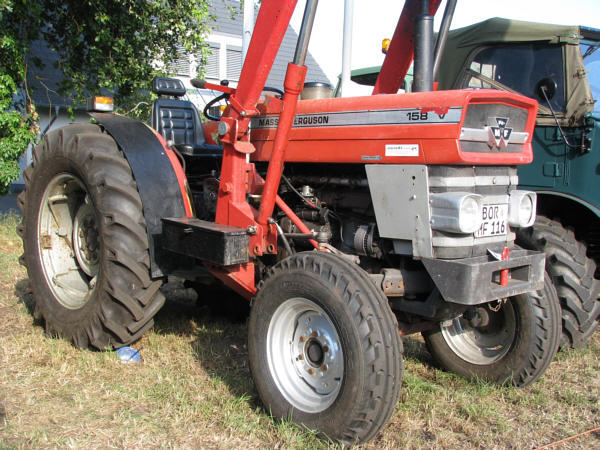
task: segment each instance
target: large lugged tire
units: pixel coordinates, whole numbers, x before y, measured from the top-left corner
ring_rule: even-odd
[[[474,308],[460,317],[451,321],[441,323],[439,328],[424,333],[426,344],[435,361],[443,368],[471,379],[482,379],[504,385],[525,386],[538,379],[548,366],[557,352],[560,335],[560,309],[556,292],[548,275],[546,275],[543,290],[511,297],[497,310],[498,305],[486,304]]]
[[[44,320],[47,333],[65,338],[80,348],[92,346],[98,349],[124,346],[136,340],[153,325],[153,317],[164,303],[164,297],[159,290],[162,280],[153,281],[149,275],[148,241],[140,197],[128,163],[112,138],[94,124],[72,124],[49,134],[33,151],[33,162],[24,172],[26,190],[18,197],[23,219],[19,229],[24,245],[24,258],[35,300],[34,317]]]
[[[593,277],[596,270],[596,263],[585,254],[587,250],[584,244],[576,240],[574,233],[562,226],[560,222],[538,215],[535,223],[532,227],[520,230],[517,236],[517,243],[525,248],[543,251],[546,255],[546,271],[550,274],[560,300],[562,311],[562,328],[561,349],[576,348],[585,346],[594,332],[599,327],[600,313],[600,282]]]
[[[398,400],[402,374],[402,346],[396,321],[385,297],[358,266],[332,255],[321,252],[305,252],[293,255],[277,264],[260,287],[252,306],[249,323],[248,349],[251,369],[256,387],[265,406],[275,417],[290,419],[331,438],[348,444],[368,441],[386,424]]]

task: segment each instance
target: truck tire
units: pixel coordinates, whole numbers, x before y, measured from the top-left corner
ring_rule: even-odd
[[[587,257],[587,250],[584,244],[576,240],[574,233],[563,226],[560,222],[538,215],[533,226],[519,231],[516,242],[524,248],[543,251],[546,255],[546,270],[551,277],[557,292],[562,310],[562,335],[560,345],[561,349],[579,348],[585,346],[599,325],[600,315],[600,283],[594,276],[596,265],[592,259]]]
[[[402,343],[399,336],[396,320],[384,296],[359,267],[336,256],[322,252],[305,252],[296,254],[282,261],[272,268],[253,301],[250,315],[248,345],[250,365],[256,388],[266,408],[274,417],[290,419],[331,438],[347,444],[364,442],[374,437],[389,419],[397,402],[402,378]]]
[[[560,308],[556,293],[549,276],[545,275],[544,288],[540,291],[523,294],[508,298],[498,310],[491,304],[480,305],[471,310],[470,321],[465,318],[466,314],[456,319],[441,323],[440,327],[424,333],[425,343],[435,362],[445,369],[471,379],[481,379],[504,385],[525,386],[538,379],[548,366],[557,352],[560,335]]]
[[[19,229],[24,245],[24,258],[35,300],[34,317],[44,320],[46,333],[67,339],[80,348],[91,346],[97,349],[116,348],[132,343],[153,325],[153,317],[164,303],[164,295],[159,291],[162,281],[153,281],[149,275],[148,241],[140,197],[128,163],[113,139],[94,124],[73,124],[48,134],[33,152],[33,162],[24,172],[26,188],[18,200],[24,216]]]

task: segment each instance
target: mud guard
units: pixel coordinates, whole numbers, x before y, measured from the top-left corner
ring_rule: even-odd
[[[182,188],[185,184],[185,176],[181,170],[179,176],[168,155],[167,150],[151,129],[145,123],[115,114],[101,113],[89,113],[93,118],[113,137],[123,152],[131,168],[141,198],[149,242],[150,267],[152,278],[158,278],[166,275],[171,256],[161,249],[160,240],[162,232],[162,226],[161,217],[182,217],[188,215],[186,210],[185,201],[187,194]]]

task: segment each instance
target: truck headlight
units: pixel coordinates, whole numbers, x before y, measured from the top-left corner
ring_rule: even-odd
[[[528,227],[534,224],[536,214],[537,197],[536,193],[530,191],[514,190],[510,192],[509,205],[509,225],[516,227]]]
[[[430,194],[431,218],[431,225],[433,229],[458,233],[470,234],[478,230],[481,224],[482,218],[481,210],[482,206],[482,196],[477,194],[456,192]]]

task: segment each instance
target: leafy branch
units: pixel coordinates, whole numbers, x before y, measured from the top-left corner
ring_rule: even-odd
[[[154,76],[165,75],[182,50],[205,59],[208,53],[204,38],[208,34],[210,17],[207,0],[0,0],[0,148],[0,194],[7,192],[10,184],[19,174],[17,159],[38,134],[38,117],[27,86],[27,76],[32,68],[42,68],[41,61],[27,57],[31,44],[42,38],[59,57],[55,65],[63,74],[56,93],[72,100],[74,105],[83,105],[87,96],[103,92],[111,94],[124,112],[132,110],[132,115],[147,118],[148,108],[133,108],[137,103],[150,101],[148,86]]]

